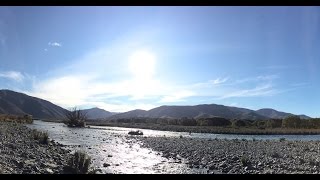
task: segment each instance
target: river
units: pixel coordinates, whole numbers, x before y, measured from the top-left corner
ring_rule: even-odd
[[[161,153],[145,148],[141,148],[141,142],[129,137],[128,132],[132,130],[139,130],[135,128],[91,126],[90,128],[68,128],[65,124],[61,123],[46,122],[38,120],[34,120],[33,124],[27,125],[29,127],[48,132],[50,138],[64,145],[71,150],[85,150],[92,158],[94,167],[101,169],[103,173],[130,174],[160,174],[164,173],[169,174],[186,174],[205,173],[207,169],[189,168],[184,159],[180,161],[165,158],[161,156]],[[212,139],[216,138],[221,139],[245,139],[250,140],[254,139],[261,140],[286,138],[288,140],[298,140],[307,141],[320,139],[320,135],[245,135],[223,134],[192,133],[182,132],[160,131],[155,130],[139,129],[144,133],[144,137],[158,136],[175,137],[179,138],[182,134],[183,137],[200,138]],[[110,165],[104,167],[105,163]]]

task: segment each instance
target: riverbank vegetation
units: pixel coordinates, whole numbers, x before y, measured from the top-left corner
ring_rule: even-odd
[[[91,158],[86,152],[82,151],[75,151],[74,154],[70,155],[68,162],[68,165],[64,167],[64,173],[69,174],[85,174],[90,173],[89,170],[91,163]]]
[[[88,120],[86,113],[85,113],[79,109],[78,109],[75,107],[69,111],[66,111],[65,114],[65,118],[64,123],[69,127],[85,127],[86,123],[87,118]]]
[[[267,135],[276,134],[320,134],[320,118],[302,119],[298,116],[292,116],[282,119],[255,120],[235,119],[228,119],[219,117],[203,118],[196,119],[192,118],[186,118],[186,117],[177,119],[169,118],[147,118],[143,117],[135,118],[128,118],[105,120],[93,120],[87,121],[87,125],[112,126],[147,129],[162,130],[183,132],[206,133],[231,134],[263,134]]]
[[[31,115],[18,115],[4,114],[0,114],[0,121],[3,122],[9,122],[22,123],[26,123],[30,124],[33,123],[33,119]]]

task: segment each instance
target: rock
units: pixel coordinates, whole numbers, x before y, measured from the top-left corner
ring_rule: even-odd
[[[36,172],[40,171],[39,170],[39,168],[38,167],[34,165],[33,167],[32,165],[32,170]]]
[[[49,174],[53,174],[54,173],[51,169],[47,168],[45,169],[45,173]]]
[[[209,170],[213,170],[217,168],[216,167],[215,165],[209,165]]]
[[[131,131],[127,134],[132,135],[143,135],[143,132],[139,130],[135,131]]]
[[[112,166],[110,164],[106,163],[104,163],[103,166],[104,167]]]
[[[224,160],[223,162],[219,164],[220,169],[221,168],[223,168],[227,167],[227,164]]]
[[[114,157],[112,155],[108,155],[108,157]]]
[[[26,174],[30,174],[32,171],[29,169],[23,169],[23,172],[21,173]]]

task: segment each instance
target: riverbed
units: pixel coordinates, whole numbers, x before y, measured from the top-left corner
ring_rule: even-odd
[[[247,145],[255,141],[259,142],[248,146],[249,147],[259,143],[259,148],[263,147],[260,142],[269,141],[274,142],[271,147],[276,147],[280,139],[286,139],[286,142],[296,142],[302,145],[314,141],[320,140],[320,135],[245,135],[223,134],[192,133],[182,132],[163,131],[129,128],[92,126],[89,128],[69,128],[65,125],[61,123],[54,123],[35,120],[33,124],[28,127],[48,132],[50,138],[64,145],[66,149],[69,149],[73,151],[78,149],[86,151],[92,158],[94,167],[100,169],[102,173],[131,174],[158,174],[162,173],[169,174],[173,173],[176,174],[220,173],[225,173],[229,172],[231,164],[225,167],[229,167],[228,171],[219,169],[220,164],[211,162],[211,165],[204,164],[200,165],[192,159],[197,148],[206,148],[205,144],[224,144],[228,147],[232,146],[236,150],[236,144],[238,143]],[[196,145],[190,151],[180,155],[179,152],[184,150],[176,147],[181,141],[184,146],[190,144],[191,148],[193,142],[198,143],[203,144],[195,149]],[[234,169],[230,172],[244,173],[240,164],[241,155],[232,154],[237,160],[236,166],[240,169]],[[279,152],[271,150],[266,160],[260,160],[255,157],[256,166],[262,168],[265,161],[269,163],[268,158],[275,152]],[[143,131],[144,135],[138,138],[127,134],[132,130],[139,130]],[[219,155],[224,163],[223,149]],[[255,150],[249,148],[243,150],[255,152]],[[176,152],[174,155],[170,156],[171,150]],[[210,158],[207,154],[205,157],[209,160]],[[270,169],[274,166],[265,166]],[[288,145],[281,143],[284,147]],[[273,161],[278,162],[277,158]],[[224,143],[224,140],[230,143]],[[302,146],[305,148],[310,146]],[[264,172],[261,170],[256,172]],[[219,146],[220,148],[225,146]]]

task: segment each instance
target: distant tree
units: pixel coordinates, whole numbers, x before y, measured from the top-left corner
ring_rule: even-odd
[[[71,111],[66,111],[65,115],[66,119],[64,122],[69,127],[84,127],[85,125],[85,123],[88,118],[87,119],[87,114],[76,107],[75,107],[70,110]]]
[[[280,128],[282,125],[282,119],[270,119],[268,120],[267,121],[267,127],[270,128]]]
[[[179,125],[188,126],[196,126],[197,124],[196,120],[193,118],[183,117],[177,120],[179,121],[177,122]]]
[[[168,120],[168,124],[171,125],[177,125],[178,124],[177,119],[171,119],[173,118],[169,119]]]
[[[301,120],[299,116],[290,116],[285,118],[284,118],[282,122],[282,127],[289,128],[300,128],[301,124]]]
[[[197,119],[197,125],[202,126],[229,126],[231,125],[231,121],[227,119],[220,117],[213,117],[209,118],[203,118]]]
[[[312,118],[308,120],[309,129],[310,128],[320,128],[320,118]]]
[[[168,124],[168,120],[165,118],[157,118],[156,123],[158,124],[167,125]]]
[[[240,127],[247,126],[247,124],[245,120],[239,120],[237,119],[233,121],[232,124],[233,127]]]

